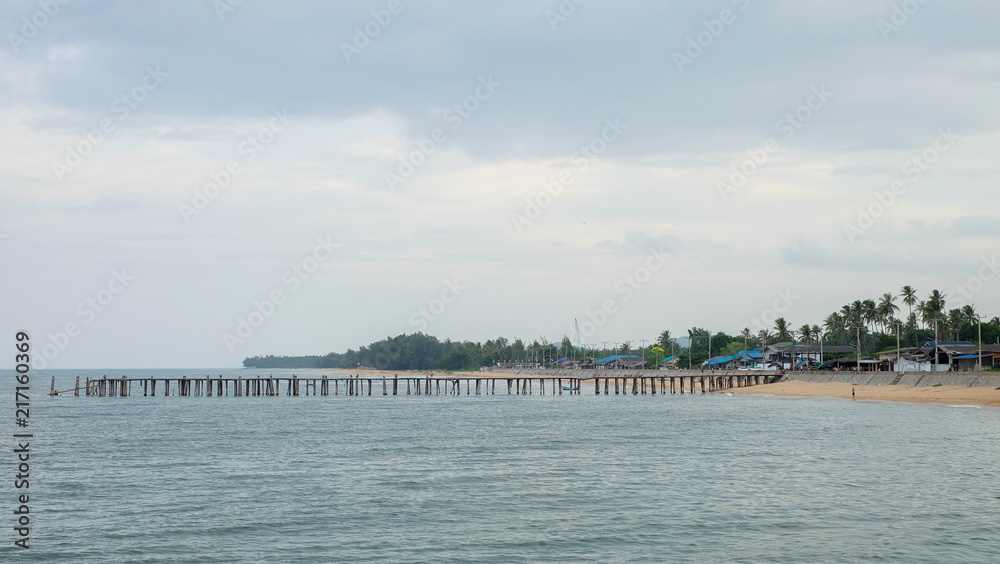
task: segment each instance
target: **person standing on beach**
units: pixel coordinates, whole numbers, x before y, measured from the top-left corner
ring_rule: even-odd
[[[852,387],[852,401],[856,399],[855,389],[856,388]]]

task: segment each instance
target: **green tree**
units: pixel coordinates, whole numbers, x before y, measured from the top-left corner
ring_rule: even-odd
[[[798,333],[802,341],[807,344],[812,344],[814,341],[814,337],[813,333],[812,328],[809,324],[805,324],[799,328]]]
[[[917,294],[917,290],[909,285],[906,285],[901,288],[900,296],[903,302],[909,309],[908,313],[912,314],[914,305],[918,302]]]
[[[899,311],[899,307],[895,303],[895,297],[890,293],[885,293],[880,299],[877,308],[877,318],[883,329],[884,330],[895,318],[895,314]]]
[[[778,342],[792,341],[792,331],[789,323],[782,317],[775,320],[775,337]]]

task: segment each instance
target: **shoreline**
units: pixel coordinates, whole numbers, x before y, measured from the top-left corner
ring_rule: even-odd
[[[855,400],[867,400],[954,405],[973,405],[1000,408],[1000,389],[989,387],[943,386],[927,387],[918,387],[898,385],[888,385],[876,386],[834,382],[815,383],[796,380],[789,380],[778,383],[760,385],[747,388],[732,388],[719,393],[728,393],[754,395],[768,395],[790,397],[828,397],[852,400],[852,387],[856,392]]]

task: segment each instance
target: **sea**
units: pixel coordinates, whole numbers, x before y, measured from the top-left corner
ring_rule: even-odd
[[[46,396],[53,374],[59,389],[72,388],[75,376],[179,377],[285,375],[301,370],[42,370],[32,372],[28,427],[15,426],[14,371],[0,375],[0,413],[7,431],[0,454],[0,562],[135,563],[521,562],[836,563],[996,563],[1000,557],[1000,410],[979,407],[716,394],[596,395],[585,385],[581,395],[506,395],[464,395],[213,397],[102,397]],[[30,432],[29,488],[15,489],[17,433]],[[30,549],[16,547],[18,495],[30,493]]]

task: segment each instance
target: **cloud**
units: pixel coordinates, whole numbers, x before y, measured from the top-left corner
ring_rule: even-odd
[[[652,251],[669,254],[677,254],[693,248],[692,244],[672,235],[663,235],[655,238],[643,232],[628,232],[622,240],[606,240],[598,243],[598,247],[608,250],[618,256],[627,258],[651,255]]]

